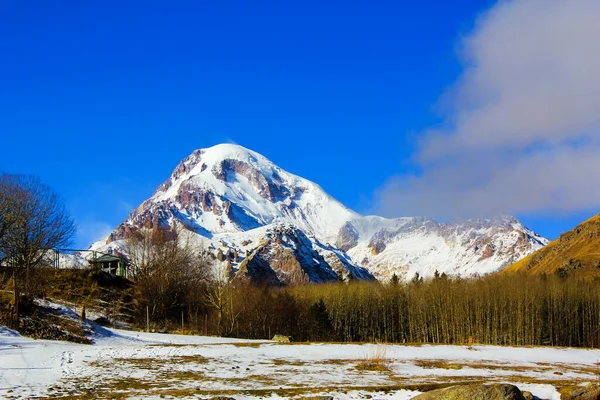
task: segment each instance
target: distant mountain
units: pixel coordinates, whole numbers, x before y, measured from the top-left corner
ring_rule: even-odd
[[[142,229],[169,229],[177,225],[196,234],[196,239],[229,269],[232,277],[276,284],[291,284],[356,279],[387,279],[394,273],[407,280],[417,272],[423,276],[431,276],[435,270],[457,275],[483,274],[496,271],[542,247],[547,241],[527,229],[514,218],[508,217],[441,224],[426,218],[410,218],[388,219],[373,216],[363,217],[343,205],[327,194],[317,184],[283,170],[261,155],[238,145],[222,144],[210,148],[196,150],[176,167],[169,179],[158,188],[152,197],[142,203],[104,240],[93,244],[92,249],[103,251],[124,251],[123,241],[133,232]]]
[[[582,223],[570,231],[561,234],[559,238],[541,249],[505,269],[502,273],[522,272],[533,274],[556,274],[571,275],[583,278],[600,277],[600,213],[590,219]]]
[[[471,276],[492,273],[515,262],[548,243],[547,239],[543,238],[526,228],[515,218],[506,216],[489,219],[479,219],[445,223],[439,223],[431,219],[419,217],[391,219],[369,216],[347,222],[339,232],[336,244],[339,248],[347,252],[355,261],[364,266],[378,278],[385,279],[395,274],[401,278],[409,279],[417,273],[421,276],[432,276],[436,271],[452,275]]]

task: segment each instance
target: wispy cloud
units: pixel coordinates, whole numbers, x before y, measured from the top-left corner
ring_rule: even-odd
[[[419,174],[394,177],[378,192],[377,211],[390,215],[420,214],[446,217],[509,213],[571,212],[600,206],[600,78],[600,55],[598,40],[600,36],[600,2],[596,0],[514,0],[499,2],[478,19],[472,32],[461,40],[461,49],[465,64],[463,75],[443,99],[447,109],[444,128],[427,130],[422,135],[415,161],[421,170]]]
[[[122,212],[127,214],[133,211],[135,208],[131,203],[127,201],[122,199],[118,199],[117,201],[118,203],[118,207],[119,212]]]
[[[106,238],[111,232],[113,228],[110,224],[105,222],[96,220],[85,219],[77,223],[76,244],[78,248],[85,249],[98,240]]]

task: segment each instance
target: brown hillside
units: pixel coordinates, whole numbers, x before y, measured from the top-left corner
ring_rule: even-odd
[[[571,231],[561,234],[559,238],[536,252],[503,270],[503,273],[522,272],[533,274],[563,274],[572,275],[582,278],[600,277],[600,213],[579,225]]]

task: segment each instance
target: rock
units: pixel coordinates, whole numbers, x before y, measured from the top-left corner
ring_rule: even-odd
[[[430,391],[412,398],[415,400],[498,400],[526,400],[521,392],[516,386],[507,384],[499,384],[483,385],[477,384],[475,385],[454,386],[446,388]]]
[[[535,398],[532,393],[527,391],[523,391],[522,394],[524,399],[527,400],[535,400]]]
[[[342,227],[339,232],[336,241],[336,246],[341,249],[347,251],[355,247],[358,243],[359,235],[355,228],[347,221]]]
[[[292,342],[292,338],[290,336],[286,336],[277,334],[271,339],[274,341],[282,343],[288,343]]]
[[[558,390],[561,395],[561,400],[600,400],[600,388],[596,385],[589,385],[587,386],[569,386],[561,388]]]

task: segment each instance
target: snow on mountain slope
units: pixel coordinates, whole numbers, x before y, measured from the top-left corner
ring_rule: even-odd
[[[408,280],[417,272],[422,276],[431,276],[435,271],[464,276],[494,272],[516,261],[543,246],[547,241],[528,230],[513,217],[505,217],[450,223],[438,223],[430,219],[413,217],[392,219],[374,216],[362,217],[335,200],[314,183],[283,170],[261,155],[238,145],[222,144],[210,148],[197,150],[180,162],[168,179],[118,226],[105,241],[94,243],[91,248],[105,253],[113,251],[123,253],[123,240],[133,233],[142,229],[183,227],[226,268],[230,268],[230,275],[243,279],[257,280],[257,276],[271,283],[282,284],[330,281],[340,279],[387,279],[395,273]]]
[[[184,226],[210,239],[214,234],[246,231],[276,222],[288,222],[324,241],[333,240],[339,228],[348,220],[359,216],[328,195],[315,183],[286,172],[258,153],[233,144],[222,144],[206,149],[196,150],[179,164],[169,179],[158,188],[154,195],[135,210],[113,234],[113,239],[120,239],[124,237],[129,226],[144,226],[148,228],[172,225],[174,220],[181,222]]]
[[[495,272],[515,262],[547,244],[548,240],[527,229],[516,219],[508,216],[447,223],[438,223],[434,220],[420,217],[391,219],[373,216],[368,216],[347,222],[339,232],[336,245],[347,252],[359,265],[366,266],[378,279],[388,279],[394,274],[401,278],[410,279],[417,273],[423,277],[433,276],[435,271],[452,275],[472,276]]]

